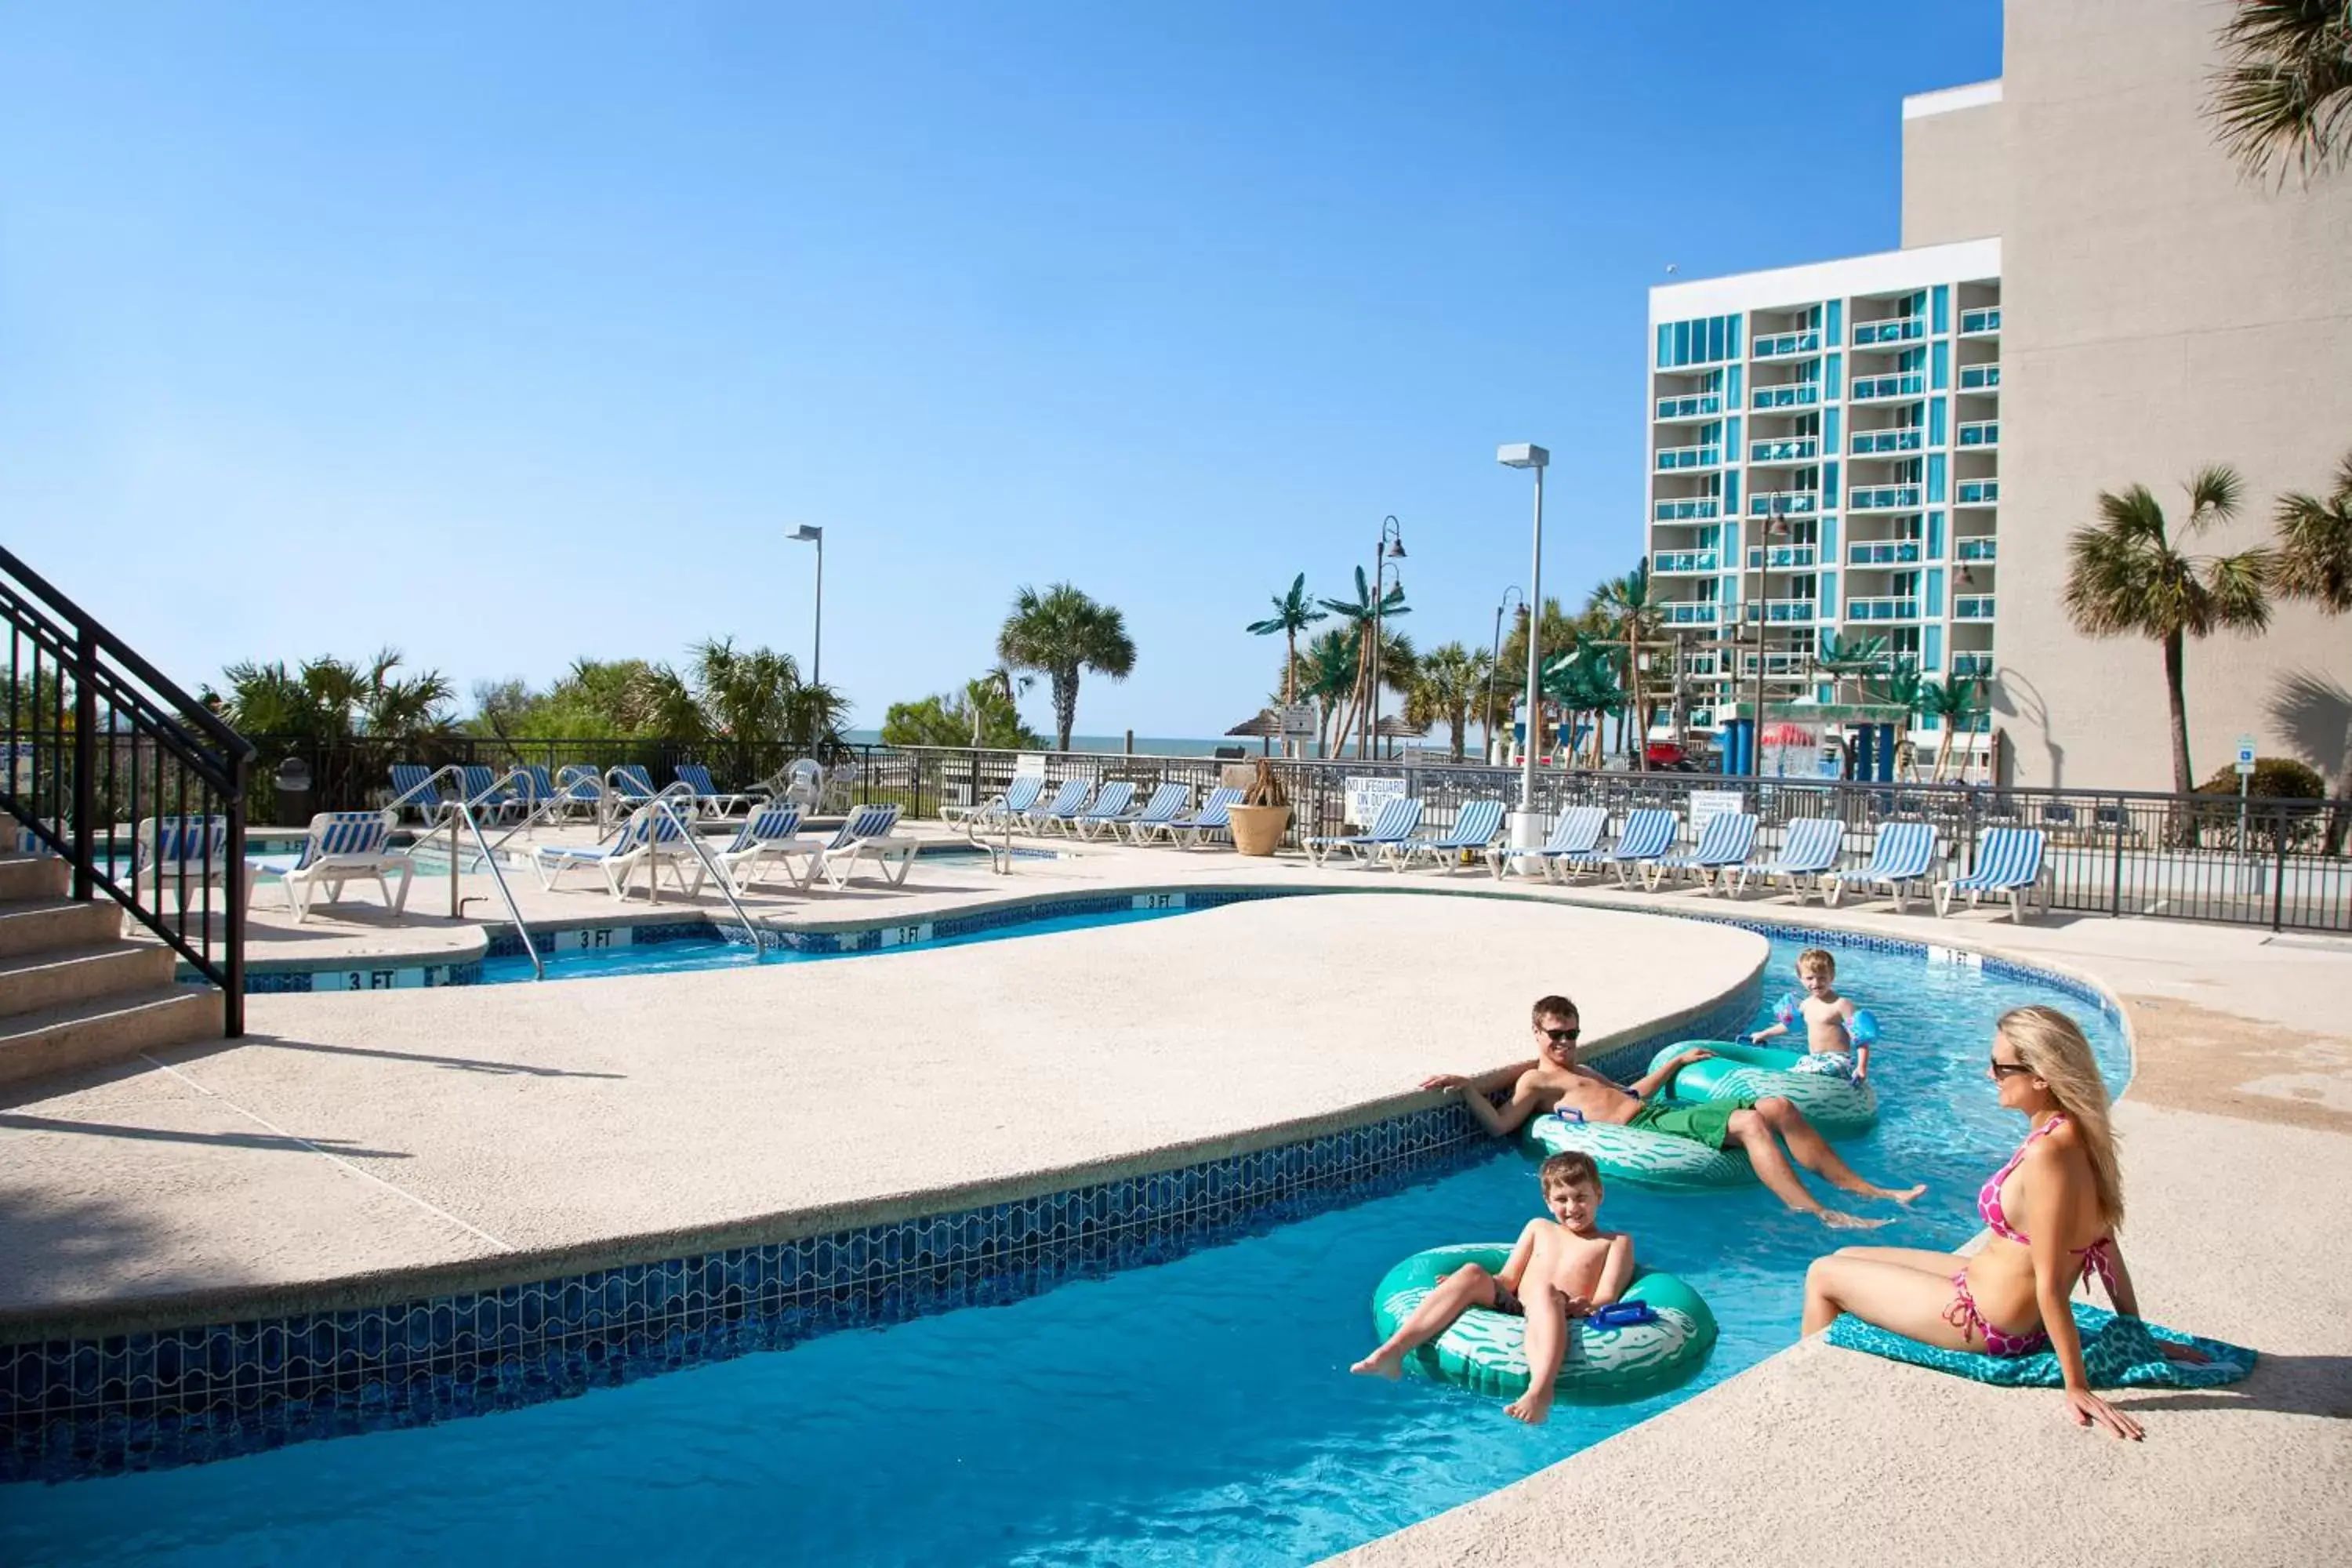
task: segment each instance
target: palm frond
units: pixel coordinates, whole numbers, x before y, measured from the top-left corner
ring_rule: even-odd
[[[2210,78],[2207,111],[2224,147],[2245,172],[2261,180],[2295,169],[2305,181],[2352,158],[2352,5],[2343,0],[2239,0],[2218,36],[2227,63]]]

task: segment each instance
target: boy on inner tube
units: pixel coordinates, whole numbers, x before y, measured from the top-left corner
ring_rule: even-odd
[[[1813,1197],[1791,1167],[1792,1163],[1857,1195],[1908,1205],[1925,1191],[1924,1184],[1895,1190],[1869,1182],[1848,1166],[1793,1104],[1781,1097],[1685,1104],[1666,1099],[1659,1091],[1680,1068],[1715,1054],[1698,1047],[1673,1058],[1627,1088],[1575,1060],[1581,1023],[1575,1004],[1562,995],[1546,995],[1533,1004],[1535,1061],[1493,1073],[1475,1082],[1460,1075],[1439,1074],[1423,1080],[1423,1089],[1458,1091],[1474,1117],[1496,1136],[1512,1136],[1535,1116],[1555,1111],[1589,1121],[1612,1123],[1690,1140],[1717,1150],[1736,1145],[1747,1153],[1759,1180],[1790,1207],[1841,1229],[1888,1224],[1829,1209]],[[1516,1074],[1510,1096],[1499,1110],[1488,1102],[1485,1090]]]

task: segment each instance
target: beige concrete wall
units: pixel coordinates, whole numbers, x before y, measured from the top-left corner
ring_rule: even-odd
[[[2019,783],[2160,788],[2169,783],[2159,651],[2151,643],[2087,641],[2069,628],[2062,605],[2068,532],[2092,520],[2099,490],[2144,481],[2170,505],[2197,464],[2228,461],[2247,479],[2247,516],[2203,547],[2235,550],[2266,538],[2270,499],[2283,488],[2318,489],[2352,443],[2352,174],[2306,188],[2263,189],[2240,179],[2200,118],[2220,0],[2024,0],[2009,5],[2002,104],[2013,180],[2000,221],[2004,254],[1997,720],[2011,732]],[[2192,763],[2200,777],[2227,763],[2232,737],[2252,731],[2269,752],[2340,757],[2352,711],[2352,618],[2327,623],[2302,608],[2283,612],[2267,637],[2208,639],[2188,657]]]
[[[1902,126],[1902,244],[1906,248],[2000,235],[2010,183],[2002,137],[2001,101],[1906,117]]]

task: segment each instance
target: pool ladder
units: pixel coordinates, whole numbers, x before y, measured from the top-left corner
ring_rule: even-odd
[[[511,781],[520,779],[527,792],[534,782],[520,769],[511,770],[476,797],[465,797],[463,773],[456,764],[441,767],[417,785],[396,797],[386,809],[394,813],[416,795],[426,803],[441,805],[446,812],[449,835],[449,915],[452,920],[461,918],[464,901],[459,890],[462,852],[459,837],[460,822],[471,832],[478,852],[477,866],[488,870],[532,966],[535,979],[544,979],[544,964],[508,883],[499,860],[483,835],[476,807],[477,802],[493,796]],[[456,776],[459,796],[455,802],[439,802],[432,788],[444,773]],[[416,844],[430,841],[432,828]]]

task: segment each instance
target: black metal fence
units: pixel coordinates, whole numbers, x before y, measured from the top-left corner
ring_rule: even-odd
[[[224,991],[226,1034],[243,1033],[247,794],[254,751],[243,739],[11,552],[0,548],[0,615],[8,630],[5,707],[0,717],[0,804],[37,844],[68,859],[74,900],[109,896]]]

